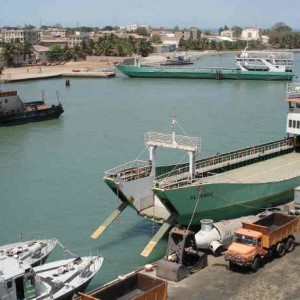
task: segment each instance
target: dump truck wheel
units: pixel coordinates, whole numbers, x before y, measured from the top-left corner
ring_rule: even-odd
[[[294,239],[291,237],[289,237],[285,244],[286,252],[290,252],[294,250],[295,246]]]
[[[260,265],[260,258],[257,256],[256,256],[253,261],[251,265],[251,269],[254,273],[255,272],[259,269]]]
[[[234,271],[235,269],[236,271],[237,265],[231,261],[229,261],[229,268]]]
[[[278,257],[281,257],[285,255],[286,251],[286,249],[285,244],[281,243],[278,243],[277,247],[276,248],[277,253]]]

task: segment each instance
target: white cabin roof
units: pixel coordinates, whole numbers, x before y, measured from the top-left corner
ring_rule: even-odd
[[[0,259],[0,282],[4,281],[8,281],[20,276],[24,274],[26,269],[30,269],[32,267],[31,266],[25,263],[19,262],[15,257],[11,256],[1,256]]]

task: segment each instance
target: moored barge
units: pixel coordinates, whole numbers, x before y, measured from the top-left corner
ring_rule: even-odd
[[[44,100],[28,102],[23,102],[20,98],[16,91],[0,91],[0,126],[6,126],[17,125],[31,122],[35,122],[54,119],[58,118],[64,111],[61,103],[59,101],[58,105],[50,105],[45,104]]]

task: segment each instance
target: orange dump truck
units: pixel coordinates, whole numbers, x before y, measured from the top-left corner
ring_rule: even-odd
[[[264,217],[253,223],[242,223],[242,228],[235,231],[232,243],[225,254],[225,260],[229,261],[229,265],[232,269],[238,265],[251,267],[254,272],[259,268],[261,259],[265,257],[271,257],[274,255],[281,257],[287,252],[291,252],[295,247],[294,240],[295,242],[294,234],[299,231],[299,217],[286,215],[281,213],[273,213],[268,216]]]

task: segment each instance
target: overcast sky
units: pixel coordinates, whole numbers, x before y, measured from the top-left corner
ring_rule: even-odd
[[[0,0],[0,26],[23,26],[26,24],[31,24],[37,27],[41,25],[52,25],[58,23],[65,27],[88,26],[97,27],[102,27],[108,25],[124,26],[130,24],[145,24],[154,27],[164,26],[165,27],[173,27],[177,25],[180,27],[190,27],[194,26],[200,29],[217,28],[221,27],[225,25],[231,27],[235,25],[243,27],[250,26],[258,26],[262,28],[269,28],[277,22],[283,22],[294,29],[300,29],[300,0],[189,0],[179,1],[175,0],[58,0]]]

